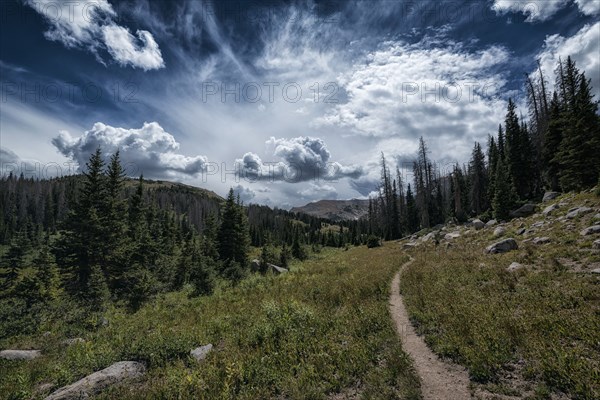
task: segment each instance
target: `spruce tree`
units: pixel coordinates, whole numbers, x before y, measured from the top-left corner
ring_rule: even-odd
[[[554,92],[552,100],[550,104],[550,110],[549,121],[544,138],[544,145],[542,151],[543,162],[546,168],[544,174],[547,187],[551,190],[556,191],[560,190],[559,180],[559,176],[561,168],[560,157],[559,151],[560,151],[564,126],[557,92]]]
[[[508,170],[504,163],[501,159],[497,165],[495,180],[496,182],[496,189],[493,200],[493,217],[499,221],[505,221],[509,220],[509,216],[510,210],[513,204],[513,197],[514,189],[509,181]]]
[[[417,206],[414,197],[412,193],[411,185],[408,183],[406,196],[407,218],[407,224],[409,233],[415,233],[419,228],[419,218]]]

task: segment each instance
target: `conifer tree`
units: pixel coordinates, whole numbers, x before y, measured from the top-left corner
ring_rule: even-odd
[[[508,170],[503,161],[499,160],[497,164],[496,177],[496,189],[493,200],[493,212],[494,218],[500,221],[504,221],[509,220],[509,213],[513,203],[513,196],[514,191],[512,186],[509,181]]]
[[[407,222],[409,234],[415,232],[419,229],[419,218],[417,206],[414,197],[412,193],[411,185],[408,183],[407,190],[406,198],[407,216]]]
[[[544,142],[542,153],[543,160],[545,167],[545,180],[547,187],[551,190],[556,191],[560,190],[559,180],[559,176],[561,168],[559,151],[560,151],[564,126],[557,92],[554,92],[550,105],[550,111],[548,127],[545,133]]]

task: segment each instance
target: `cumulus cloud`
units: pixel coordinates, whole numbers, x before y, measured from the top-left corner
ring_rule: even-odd
[[[203,156],[187,156],[179,153],[179,144],[171,134],[167,132],[156,122],[146,123],[139,129],[130,129],[114,127],[98,122],[93,127],[78,138],[74,138],[65,130],[51,141],[61,154],[72,159],[78,163],[80,171],[91,155],[99,146],[105,155],[114,154],[118,149],[123,162],[131,175],[143,174],[148,177],[161,179],[166,178],[190,177],[195,176],[206,171],[208,160]]]
[[[566,38],[557,34],[547,37],[543,49],[538,55],[542,68],[548,76],[548,80],[552,90],[554,83],[554,77],[553,73],[560,57],[563,61],[570,55],[575,60],[579,69],[586,72],[586,76],[592,80],[592,84],[596,95],[596,99],[600,98],[600,60],[598,56],[600,49],[600,21],[592,25],[586,25],[573,36]]]
[[[359,178],[363,173],[362,168],[355,166],[347,166],[331,161],[331,155],[324,141],[320,138],[302,137],[287,139],[278,139],[271,137],[266,143],[273,151],[273,155],[281,159],[281,161],[265,163],[258,154],[249,152],[236,162],[240,167],[240,173],[246,179],[252,181],[266,180],[271,181],[285,181],[294,183],[315,180],[335,181],[344,178]]]
[[[63,0],[25,0],[27,4],[46,19],[50,26],[49,30],[44,34],[47,39],[63,43],[66,47],[88,49],[102,62],[99,50],[106,50],[116,62],[123,66],[129,65],[135,68],[140,68],[146,71],[165,67],[161,52],[151,33],[142,29],[136,32],[137,38],[130,33],[129,29],[119,25],[115,21],[117,14],[107,0],[81,0],[77,1]]]
[[[527,16],[526,22],[542,22],[549,19],[560,10],[569,4],[571,0],[542,0],[534,1],[512,0],[495,0],[491,8],[498,14],[501,15],[511,12],[521,13]],[[575,0],[575,2],[581,12],[587,15],[595,15],[600,13],[600,2],[597,0]]]
[[[300,195],[305,198],[311,199],[315,198],[329,200],[334,200],[338,198],[338,192],[333,186],[324,184],[317,184],[310,182],[309,187],[299,192]]]

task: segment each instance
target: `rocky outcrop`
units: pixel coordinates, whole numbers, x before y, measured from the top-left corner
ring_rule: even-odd
[[[555,199],[561,195],[559,194],[561,193],[557,192],[549,191],[551,192],[546,192],[543,197],[542,202],[547,202]]]
[[[48,396],[45,400],[72,400],[90,397],[99,393],[106,388],[120,383],[124,381],[141,377],[145,372],[145,368],[143,364],[132,361],[120,361],[100,371],[98,371],[72,384],[59,389]]]
[[[494,254],[505,253],[514,250],[518,250],[518,244],[513,238],[509,238],[496,243],[491,245],[486,248],[486,253],[490,254]]]
[[[190,351],[190,355],[197,361],[201,361],[205,359],[212,350],[213,349],[213,345],[211,344],[207,344],[207,345],[196,348]]]
[[[586,236],[600,233],[600,225],[595,225],[584,229],[580,232],[581,236]]]
[[[570,209],[566,216],[567,219],[573,219],[579,216],[587,214],[592,212],[593,210],[592,208],[586,207],[578,207]]]
[[[534,204],[526,204],[524,205],[518,209],[510,212],[510,217],[515,218],[520,218],[527,217],[535,213],[536,209],[536,205]]]
[[[41,350],[4,350],[0,352],[0,358],[8,360],[31,360],[41,356]]]

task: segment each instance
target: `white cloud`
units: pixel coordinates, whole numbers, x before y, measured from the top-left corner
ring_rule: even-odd
[[[321,199],[334,200],[338,198],[338,192],[333,186],[329,185],[316,184],[311,182],[309,185],[309,187],[299,192],[300,195],[305,198],[312,199],[316,198]]]
[[[592,25],[587,25],[574,35],[568,38],[563,37],[557,34],[547,37],[544,48],[538,55],[543,70],[547,75],[551,90],[554,86],[554,71],[560,57],[564,61],[570,55],[581,71],[585,71],[588,78],[591,78],[597,101],[600,97],[600,59],[598,55],[600,52],[600,21]]]
[[[136,31],[137,39],[130,33],[129,29],[115,23],[116,13],[107,0],[81,0],[77,1],[63,0],[25,0],[27,4],[44,17],[51,27],[45,34],[47,39],[63,43],[66,47],[87,49],[97,57],[99,61],[103,62],[99,50],[105,50],[120,64],[124,66],[128,65],[146,70],[157,69],[164,67],[161,51],[150,32],[142,30]]]
[[[63,155],[76,161],[81,169],[95,150],[100,147],[105,155],[110,155],[119,150],[123,162],[131,176],[142,173],[149,178],[168,178],[191,177],[206,171],[207,163],[207,158],[203,156],[188,156],[178,153],[180,145],[171,134],[167,132],[156,122],[146,123],[139,129],[129,129],[112,127],[99,122],[78,138],[74,138],[65,130],[51,141]]]
[[[363,173],[362,168],[355,166],[345,166],[337,162],[330,161],[331,155],[324,141],[320,138],[302,137],[287,139],[277,139],[272,137],[265,143],[274,150],[272,154],[283,161],[265,163],[258,154],[250,152],[245,154],[242,159],[236,160],[240,167],[242,176],[249,181],[284,181],[292,183],[323,180],[328,181],[334,181],[344,178],[359,178]]]
[[[500,47],[492,47],[472,53],[457,44],[431,45],[429,39],[414,45],[398,42],[388,42],[379,50],[369,55],[366,61],[358,64],[340,79],[340,85],[344,87],[348,95],[348,101],[340,104],[318,121],[319,125],[343,127],[350,134],[371,137],[378,139],[399,138],[404,139],[394,144],[401,155],[405,154],[407,141],[416,142],[420,136],[424,136],[430,147],[435,159],[465,159],[474,140],[485,142],[487,135],[494,132],[505,111],[505,102],[499,97],[505,82],[504,76],[496,72],[509,58],[507,51]],[[463,148],[462,143],[468,143],[468,149]]]
[[[256,197],[256,195],[255,191],[249,188],[245,187],[241,185],[237,185],[237,186],[233,188],[235,195],[239,197],[241,201],[247,204],[248,203]]]
[[[501,15],[511,12],[521,13],[527,16],[526,22],[542,22],[548,20],[560,10],[569,4],[571,0],[539,0],[535,1],[513,0],[495,0],[492,6],[492,10]],[[597,0],[575,0],[575,2],[582,13],[588,15],[595,15],[600,13],[600,2]]]

